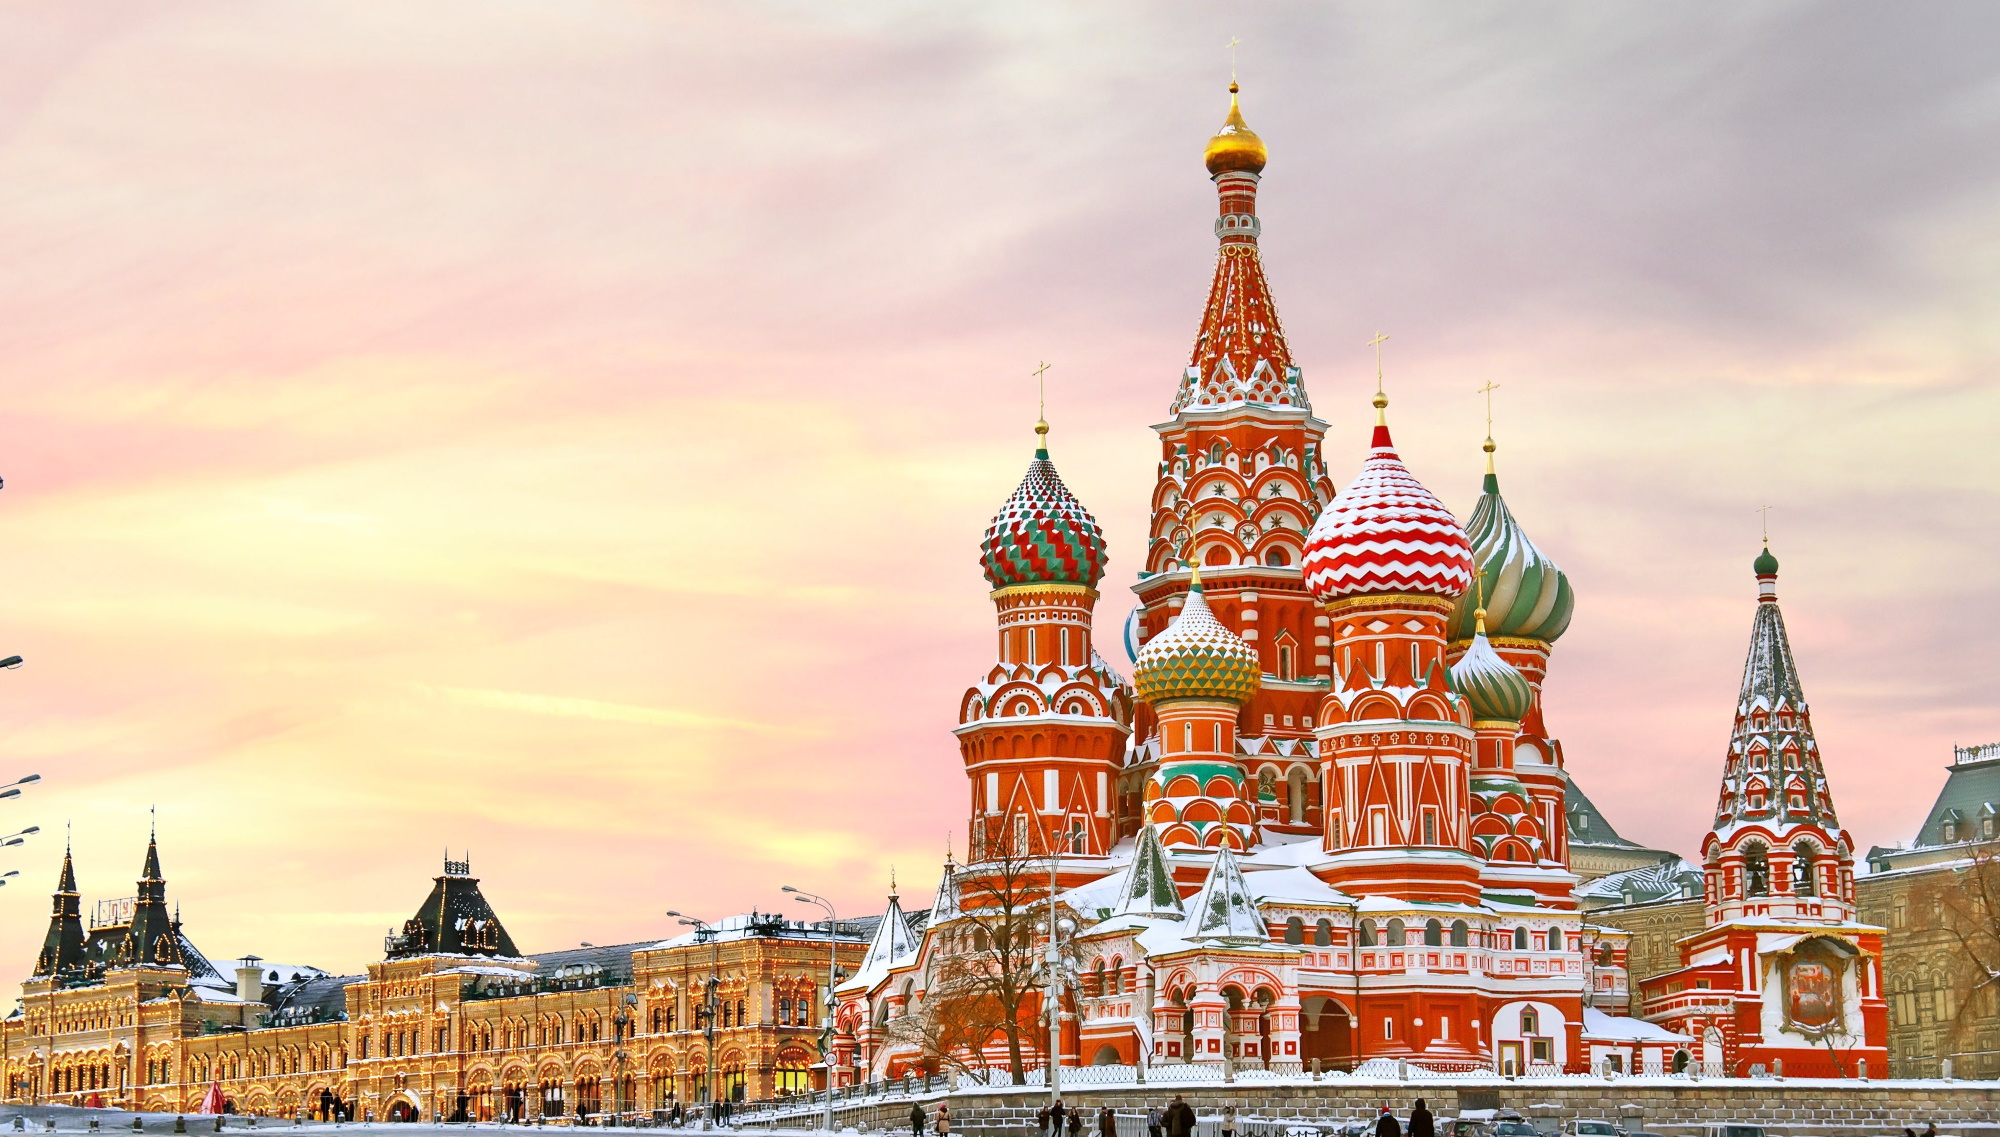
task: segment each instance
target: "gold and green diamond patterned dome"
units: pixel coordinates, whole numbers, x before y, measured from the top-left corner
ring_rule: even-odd
[[[1255,650],[1221,623],[1208,607],[1204,599],[1197,569],[1183,611],[1166,630],[1143,646],[1135,662],[1134,682],[1139,698],[1154,704],[1173,699],[1215,699],[1246,703],[1259,688],[1260,664]]]

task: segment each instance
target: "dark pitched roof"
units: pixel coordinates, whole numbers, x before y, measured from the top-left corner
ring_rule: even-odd
[[[1565,782],[1565,807],[1571,845],[1579,844],[1640,849],[1644,847],[1619,835],[1611,824],[1565,769],[1563,775]]]
[[[1954,764],[1948,768],[1948,776],[1915,841],[1917,847],[1928,847],[1964,843],[1981,839],[1980,818],[2000,809],[2000,746],[1956,748]],[[1956,821],[1956,829],[1950,841],[1944,836],[1944,826],[1947,820]]]
[[[270,1000],[272,1012],[269,1024],[275,1026],[340,1020],[346,1016],[345,997],[347,985],[365,981],[366,975],[318,976],[283,986]]]
[[[469,875],[469,862],[446,860],[444,874],[434,878],[434,887],[414,917],[406,921],[401,934],[388,937],[385,947],[388,959],[437,954],[514,957],[520,954],[479,888],[479,881]]]

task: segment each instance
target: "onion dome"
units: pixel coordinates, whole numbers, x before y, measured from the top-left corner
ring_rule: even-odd
[[[1533,691],[1529,682],[1519,671],[1499,656],[1487,640],[1483,609],[1475,609],[1475,630],[1471,645],[1450,668],[1451,686],[1468,699],[1475,720],[1520,722],[1532,706]]]
[[[1779,570],[1779,563],[1766,546],[1753,563],[1754,574],[1759,577],[1775,577]]]
[[[1322,603],[1349,596],[1385,593],[1419,593],[1456,599],[1470,588],[1472,577],[1471,547],[1459,522],[1406,468],[1395,451],[1384,417],[1378,415],[1370,454],[1356,478],[1322,511],[1312,530],[1303,559],[1306,584]],[[1388,401],[1378,393],[1375,400],[1379,411]]]
[[[1265,167],[1268,156],[1265,145],[1257,135],[1248,128],[1241,114],[1237,98],[1239,87],[1233,80],[1230,86],[1231,106],[1223,127],[1208,143],[1205,153],[1205,164],[1212,176],[1234,171],[1258,174]]]
[[[1501,496],[1493,466],[1490,439],[1482,493],[1466,526],[1482,582],[1488,634],[1552,643],[1565,631],[1573,615],[1574,596],[1566,575],[1529,539]],[[1462,596],[1452,622],[1454,640],[1474,636],[1473,597],[1469,594]]]
[[[1101,580],[1107,558],[1106,543],[1096,520],[1065,487],[1046,450],[1047,423],[1036,424],[1040,442],[1024,479],[995,516],[982,543],[982,563],[987,580],[996,588],[1032,584],[1064,583],[1093,587]]]
[[[1135,662],[1133,681],[1139,698],[1153,704],[1175,699],[1221,699],[1243,704],[1259,689],[1261,668],[1255,650],[1221,623],[1208,607],[1203,596],[1197,567],[1182,611],[1165,631],[1145,644]]]

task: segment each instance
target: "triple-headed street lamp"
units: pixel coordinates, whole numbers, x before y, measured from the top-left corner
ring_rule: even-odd
[[[830,1134],[834,1132],[832,1087],[833,1053],[833,1023],[836,1004],[834,989],[837,982],[838,962],[838,925],[834,904],[825,898],[792,886],[783,886],[783,891],[794,895],[798,901],[819,906],[826,912],[830,948],[828,981],[826,986],[824,1021],[822,1027],[823,1042],[821,1048],[825,1082],[824,1128]]]
[[[715,1107],[714,1075],[715,1071],[714,1050],[718,1014],[719,962],[719,936],[715,927],[704,920],[688,916],[676,910],[670,910],[665,914],[678,918],[681,925],[695,928],[697,939],[708,938],[712,948],[711,970],[705,984],[706,992],[701,1006],[694,1010],[706,1043],[703,1099],[709,1106],[709,1112],[719,1120],[719,1114]]]

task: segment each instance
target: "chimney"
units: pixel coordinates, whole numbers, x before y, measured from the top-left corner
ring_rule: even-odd
[[[240,960],[236,970],[237,995],[243,1002],[262,1002],[263,998],[262,967],[260,958],[253,955],[246,955]]]

